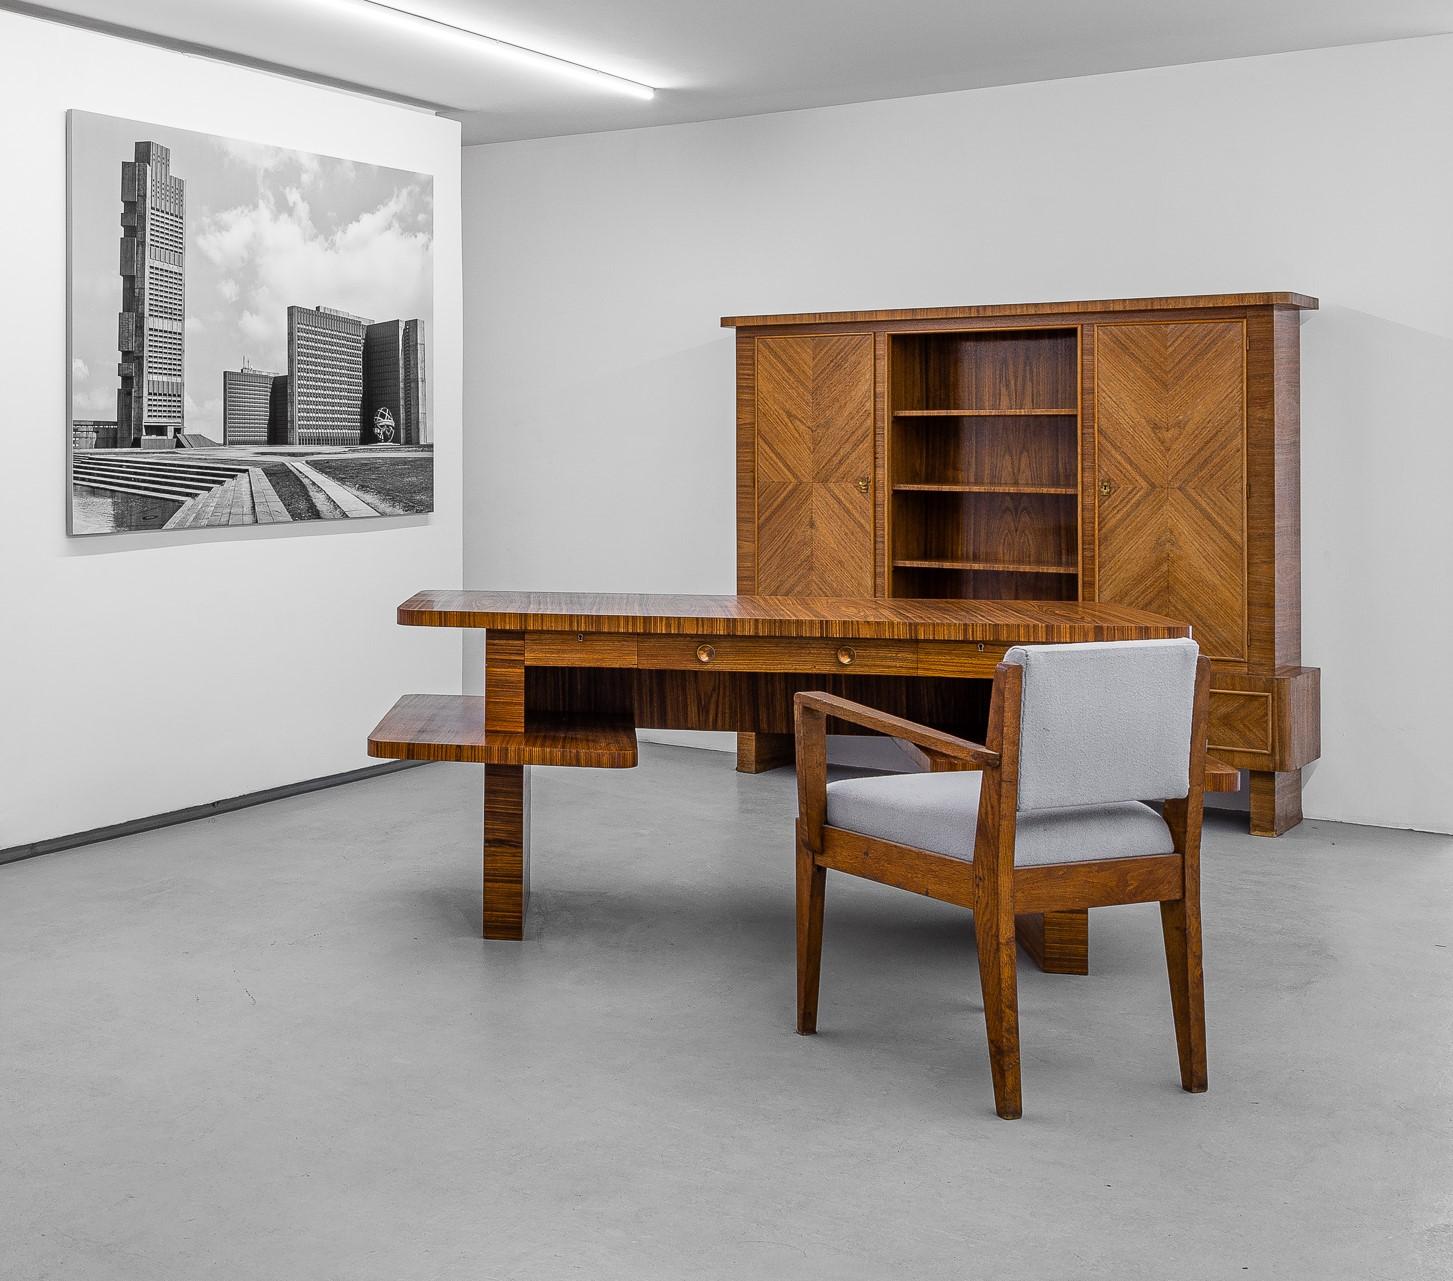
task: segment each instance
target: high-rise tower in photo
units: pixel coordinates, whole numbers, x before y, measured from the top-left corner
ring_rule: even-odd
[[[288,410],[286,443],[308,445],[357,445],[360,441],[363,409],[365,332],[371,321],[332,308],[291,306],[287,310],[288,354]]]
[[[369,325],[365,333],[364,356],[364,394],[361,443],[416,445],[427,442],[424,338],[422,322],[415,319],[382,321]]]
[[[364,358],[364,397],[360,439],[362,443],[398,444],[404,442],[403,428],[404,422],[402,388],[402,324],[397,319],[370,324],[365,331]]]
[[[253,369],[246,360],[240,370],[223,372],[223,443],[227,445],[263,445],[277,442],[285,432],[287,375]]]
[[[122,162],[120,266],[123,302],[118,325],[120,387],[117,396],[118,445],[168,449],[184,424],[185,222],[185,181],[170,174],[170,149],[156,142],[136,142],[133,161]]]
[[[404,322],[402,338],[402,366],[404,417],[403,421],[404,443],[418,445],[430,442],[427,409],[426,346],[423,320],[413,319]]]

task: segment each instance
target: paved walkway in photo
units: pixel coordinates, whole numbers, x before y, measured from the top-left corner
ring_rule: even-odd
[[[288,458],[285,464],[304,480],[316,486],[350,518],[365,517],[374,517],[385,514],[369,504],[355,493],[298,459]]]
[[[249,467],[256,522],[262,524],[291,522],[292,518],[261,467]]]

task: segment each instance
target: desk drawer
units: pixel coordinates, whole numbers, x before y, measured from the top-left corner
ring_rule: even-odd
[[[526,632],[524,646],[524,661],[527,666],[551,666],[613,668],[635,668],[637,661],[637,636],[626,634],[558,632],[533,632]]]
[[[638,665],[644,669],[711,670],[804,673],[846,672],[882,675],[914,675],[917,670],[916,646],[913,641],[835,640],[755,637],[683,636],[663,637],[641,636],[638,640]]]
[[[966,677],[992,679],[997,665],[1001,661],[1008,647],[1003,645],[967,642],[920,642],[918,646],[918,674],[924,676]]]

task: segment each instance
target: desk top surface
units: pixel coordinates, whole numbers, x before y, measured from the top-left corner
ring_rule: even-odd
[[[1013,601],[660,594],[554,593],[426,590],[415,594],[398,608],[398,622],[404,625],[512,630],[665,635],[757,636],[784,638],[866,638],[1013,643],[1058,643],[1188,636],[1187,624],[1126,606],[1075,602],[1018,600]]]

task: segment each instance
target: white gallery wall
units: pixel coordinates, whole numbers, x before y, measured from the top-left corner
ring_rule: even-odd
[[[1453,666],[1442,657],[1453,622],[1453,407],[1453,166],[1448,163],[1453,104],[1453,37],[1436,37],[672,127],[467,148],[464,163],[466,343],[465,583],[490,588],[728,592],[734,590],[734,425],[732,340],[719,315],[1293,289],[1322,299],[1303,325],[1304,662],[1323,668],[1323,759],[1305,775],[1308,815],[1453,832],[1453,788],[1447,784],[1445,724],[1453,707]],[[467,654],[465,680],[477,679],[477,654]]]
[[[409,689],[447,691],[459,688],[459,640],[453,635],[396,627],[395,605],[421,586],[457,584],[460,576],[461,324],[458,125],[432,115],[0,11],[0,162],[9,192],[0,209],[7,304],[0,312],[0,351],[4,351],[4,445],[0,473],[0,849],[364,766],[366,733],[399,693]],[[70,539],[66,538],[66,109],[77,108],[433,174],[435,186],[434,313],[429,352],[436,448],[436,512],[431,516],[378,521]]]

